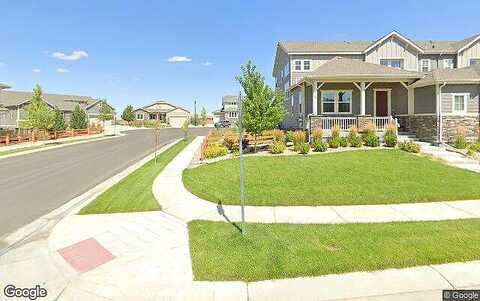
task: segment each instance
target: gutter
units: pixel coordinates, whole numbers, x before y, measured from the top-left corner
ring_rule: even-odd
[[[437,94],[438,100],[437,99],[438,107],[438,113],[439,127],[438,140],[440,145],[444,144],[443,143],[443,121],[442,116],[443,118],[442,109],[442,103],[441,99],[442,95],[442,88],[446,86],[448,84],[445,82],[444,81],[440,87],[438,83],[437,85],[438,91],[438,96]]]

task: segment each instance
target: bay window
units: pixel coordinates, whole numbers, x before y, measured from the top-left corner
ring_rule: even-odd
[[[350,114],[352,111],[352,90],[339,90],[337,91],[321,91],[322,113],[327,114]]]

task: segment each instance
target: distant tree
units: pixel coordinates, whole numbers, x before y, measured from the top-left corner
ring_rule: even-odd
[[[66,129],[66,123],[65,125],[64,115],[62,111],[57,107],[56,106],[53,112],[54,117],[53,118],[53,123],[52,130],[58,131],[62,131]]]
[[[207,113],[205,108],[203,107],[202,106],[201,112],[201,116],[200,121],[202,126],[205,126],[207,123]]]
[[[87,115],[85,111],[77,104],[74,109],[72,113],[70,123],[70,127],[74,129],[83,129],[87,128],[88,124]]]
[[[251,133],[254,137],[254,149],[256,152],[257,140],[257,136],[264,131],[276,128],[285,117],[286,111],[283,104],[284,100],[284,94],[279,90],[274,90],[267,85],[261,73],[256,70],[256,66],[249,60],[245,65],[241,66],[242,75],[235,77],[242,87],[245,95],[243,99],[243,119],[242,124],[246,132]]]
[[[129,105],[127,105],[127,106],[124,110],[121,117],[122,117],[123,120],[128,122],[129,124],[135,120],[135,116],[133,110],[133,106]]]
[[[185,120],[181,128],[182,132],[183,131],[184,135],[184,139],[185,141],[188,137],[189,133],[189,128],[190,120],[188,119],[186,120]]]
[[[26,114],[25,119],[21,125],[23,128],[34,129],[52,129],[54,122],[54,115],[53,111],[43,99],[43,93],[41,87],[37,84],[33,90],[33,94],[31,99],[29,103],[25,109]]]
[[[100,109],[100,113],[98,117],[99,120],[102,121],[103,125],[104,129],[105,127],[105,121],[112,120],[114,119],[114,112],[113,108],[109,105],[108,104],[106,99],[104,99],[100,101],[99,105]]]

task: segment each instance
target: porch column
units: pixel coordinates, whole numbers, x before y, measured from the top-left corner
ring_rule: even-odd
[[[366,104],[366,95],[365,90],[366,92],[366,86],[365,82],[361,82],[360,89],[361,98],[360,107],[360,115],[364,116],[366,113],[366,108],[365,110]]]
[[[299,98],[299,102],[300,106],[299,111],[300,114],[304,114],[303,113],[305,109],[304,107],[305,97],[305,84],[302,83],[300,96]]]
[[[313,115],[318,115],[317,99],[318,87],[318,82],[316,81],[313,82],[312,93],[312,107]]]

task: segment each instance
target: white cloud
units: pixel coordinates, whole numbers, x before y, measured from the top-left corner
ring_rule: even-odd
[[[57,68],[56,71],[60,73],[68,73],[71,71],[65,68]]]
[[[31,70],[35,73],[40,73],[41,71],[42,70],[36,68]]]
[[[209,61],[206,61],[201,63],[203,66],[209,66],[213,65],[213,63]]]
[[[167,61],[171,63],[186,62],[190,62],[191,60],[191,58],[184,56],[172,56],[167,59]]]
[[[83,51],[74,51],[70,54],[66,54],[61,52],[54,52],[51,56],[58,59],[62,60],[73,61],[78,60],[89,56],[87,52],[82,50]]]

